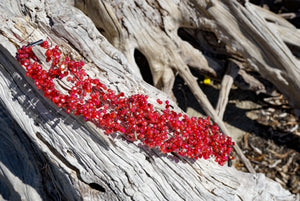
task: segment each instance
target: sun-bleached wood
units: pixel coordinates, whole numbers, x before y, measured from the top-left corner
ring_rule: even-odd
[[[114,47],[106,38],[111,39],[106,35],[102,35],[95,26],[93,21],[67,1],[50,0],[46,1],[14,1],[4,0],[0,5],[0,10],[2,14],[0,28],[0,98],[4,117],[0,127],[1,142],[0,165],[0,185],[1,199],[10,200],[118,200],[257,200],[296,200],[295,196],[283,188],[277,183],[267,178],[262,174],[252,174],[240,172],[232,167],[221,167],[211,159],[195,161],[171,155],[164,155],[155,149],[151,150],[137,143],[130,143],[123,139],[121,135],[106,136],[101,129],[90,123],[85,122],[82,118],[67,114],[52,103],[35,87],[33,81],[25,76],[25,70],[19,65],[14,57],[17,47],[36,40],[49,38],[52,42],[61,46],[64,51],[76,59],[85,59],[87,63],[86,68],[91,77],[96,77],[116,91],[122,91],[126,94],[142,93],[149,95],[149,101],[159,107],[154,101],[158,98],[165,100],[169,98],[166,94],[149,85],[142,80],[137,68],[130,62],[130,57]],[[113,8],[115,1],[104,2],[94,2],[95,8],[105,8],[105,12],[101,14],[107,17],[102,22],[108,35],[113,36],[116,24]],[[167,19],[164,26],[167,32],[172,28]],[[155,56],[163,62],[165,54],[159,54]],[[137,1],[136,9],[142,9],[141,1]],[[120,44],[127,44],[129,49],[132,44],[122,40]],[[178,69],[182,76],[189,70]],[[194,58],[194,63],[198,62],[205,57]],[[172,41],[162,39],[166,45]],[[164,8],[167,4],[155,4],[159,6]],[[165,55],[171,59],[177,55]],[[172,101],[176,111],[180,111]],[[204,63],[204,69],[210,67]],[[168,16],[167,10],[162,15]],[[156,41],[147,42],[155,45]],[[141,49],[142,54],[149,54]],[[172,65],[171,61],[165,65]],[[150,64],[154,66],[156,61]],[[38,47],[35,51],[39,53]],[[159,61],[156,65],[160,66]]]
[[[211,62],[211,58],[181,39],[177,33],[179,28],[187,28],[214,33],[219,44],[224,43],[228,52],[242,60],[242,64],[260,73],[262,77],[271,82],[290,100],[290,104],[297,109],[300,109],[299,94],[300,86],[298,81],[300,76],[299,61],[292,53],[286,44],[299,46],[299,30],[282,18],[268,11],[247,2],[243,5],[236,1],[229,0],[223,1],[168,1],[168,4],[164,1],[128,1],[120,3],[116,1],[105,1],[93,0],[85,1],[77,0],[75,5],[87,14],[93,21],[97,27],[115,47],[122,51],[137,73],[139,70],[133,58],[135,48],[144,54],[148,61],[152,72],[155,86],[160,87],[172,84],[172,80],[167,72],[169,67],[175,72],[185,71],[190,66],[215,76],[220,67],[217,63]],[[197,41],[201,43],[201,38]]]
[[[273,29],[271,24],[267,21],[271,19],[292,32],[297,29],[286,21],[261,9],[247,2],[243,5],[236,1],[168,1],[168,4],[164,1],[131,1],[117,2],[93,0],[85,1],[78,0],[74,4],[88,15],[111,43],[124,54],[132,65],[133,72],[140,73],[134,58],[134,50],[137,49],[144,54],[148,61],[152,73],[154,85],[173,97],[171,90],[177,73],[182,77],[207,115],[217,122],[226,135],[230,135],[223,122],[199,86],[196,78],[191,72],[189,66],[200,71],[204,71],[214,77],[220,69],[220,65],[187,42],[182,40],[178,34],[178,28],[185,28],[209,32],[214,34],[219,45],[225,46],[226,52],[241,64],[241,75],[245,80],[250,81],[249,88],[254,90],[258,93],[268,91],[261,82],[245,74],[244,67],[251,68],[259,73],[267,80],[271,82],[290,100],[290,104],[298,111],[300,107],[300,83],[296,81],[300,79],[299,63],[285,43],[287,34],[281,33],[277,35],[279,28]],[[250,164],[236,144],[236,151],[247,167],[250,172],[255,172]],[[201,43],[201,38],[199,33],[200,39],[196,38],[202,47],[208,43]]]

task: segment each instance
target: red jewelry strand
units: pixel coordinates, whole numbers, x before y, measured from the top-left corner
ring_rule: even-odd
[[[230,137],[224,135],[216,124],[212,124],[209,117],[205,119],[194,117],[190,118],[186,115],[170,110],[170,105],[168,100],[165,101],[165,109],[162,111],[155,110],[154,105],[148,102],[148,96],[141,94],[136,94],[128,97],[122,92],[117,94],[106,86],[98,79],[91,79],[82,67],[86,64],[82,61],[74,61],[67,57],[62,57],[62,52],[57,45],[51,49],[48,42],[41,40],[23,47],[18,50],[17,57],[18,61],[26,68],[26,75],[32,78],[35,82],[36,86],[44,92],[44,96],[52,100],[57,106],[65,109],[67,113],[71,113],[84,116],[86,121],[91,121],[99,127],[105,130],[106,134],[117,132],[124,134],[128,140],[132,141],[139,140],[151,148],[158,146],[163,153],[175,152],[182,156],[188,157],[196,159],[201,158],[207,159],[213,155],[215,159],[220,165],[224,165],[227,161],[232,159],[231,152],[232,152],[234,143]],[[47,72],[41,65],[38,59],[32,50],[34,45],[39,45],[47,50],[45,53],[47,62],[52,62],[51,67]],[[74,86],[64,94],[55,88],[54,79],[60,79],[65,78]],[[164,104],[162,100],[157,99],[157,103],[161,105]]]

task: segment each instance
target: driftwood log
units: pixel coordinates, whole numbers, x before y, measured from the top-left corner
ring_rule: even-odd
[[[209,115],[218,123],[225,134],[230,135],[222,120],[230,88],[237,76],[241,77],[242,85],[250,89],[268,93],[265,84],[247,72],[254,71],[275,85],[278,90],[285,94],[295,109],[300,109],[300,81],[299,61],[292,50],[299,48],[299,31],[284,20],[247,2],[242,4],[237,1],[206,1],[202,0],[168,1],[141,1],[137,0],[123,1],[78,0],[72,1],[43,0],[17,1],[3,0],[0,4],[0,85],[1,115],[0,136],[0,199],[9,200],[175,200],[296,200],[297,198],[278,184],[261,174],[255,174],[250,164],[247,167],[251,173],[240,172],[231,167],[221,167],[211,159],[195,161],[173,155],[162,154],[157,149],[149,149],[137,143],[130,143],[123,139],[121,135],[108,136],[100,129],[91,123],[86,123],[83,118],[67,114],[64,110],[60,110],[35,87],[33,81],[25,76],[25,71],[18,63],[15,58],[17,48],[28,43],[42,39],[47,39],[63,48],[64,52],[75,58],[87,60],[86,68],[90,75],[98,78],[115,91],[122,91],[129,95],[139,93],[147,94],[154,105],[157,98],[166,99],[172,98],[172,87],[177,74],[183,78],[205,111]],[[197,78],[192,75],[190,67],[216,79],[222,79],[222,86],[217,106],[215,110],[197,83]],[[160,91],[142,80],[142,67],[138,66],[134,56],[137,51],[144,55],[148,62],[153,78],[153,85],[167,93]],[[183,36],[191,37],[196,43],[196,47],[183,40]],[[243,157],[242,152],[236,147],[239,157]],[[172,101],[175,111],[181,111]]]

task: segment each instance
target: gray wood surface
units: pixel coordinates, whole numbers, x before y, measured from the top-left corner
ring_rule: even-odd
[[[253,174],[240,172],[232,167],[221,167],[211,159],[194,161],[169,154],[163,154],[155,149],[151,150],[143,146],[139,142],[129,143],[120,135],[106,136],[103,131],[91,123],[85,122],[83,118],[70,115],[58,108],[50,101],[34,86],[33,81],[25,76],[25,71],[18,63],[14,57],[16,53],[16,47],[36,40],[49,38],[52,42],[60,46],[75,58],[84,59],[88,62],[85,69],[92,77],[96,77],[108,85],[111,89],[124,92],[128,95],[136,93],[142,93],[148,95],[150,100],[154,105],[156,99],[169,99],[170,97],[144,82],[132,64],[121,51],[115,48],[97,29],[92,20],[81,11],[73,6],[71,1],[26,1],[22,2],[3,0],[0,4],[1,19],[0,28],[0,96],[1,105],[0,134],[0,199],[9,200],[163,200],[296,200],[295,196],[275,182],[267,178],[262,174]],[[118,2],[99,1],[99,5],[95,3],[95,8],[106,6],[107,13],[114,13],[111,6]],[[111,16],[104,24],[115,18]],[[181,110],[175,106],[176,112]],[[171,101],[172,106],[176,104]]]

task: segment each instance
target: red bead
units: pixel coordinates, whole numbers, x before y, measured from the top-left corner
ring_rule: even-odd
[[[41,47],[42,47],[46,49],[50,48],[49,47],[49,42],[48,41],[44,41],[41,45]]]

